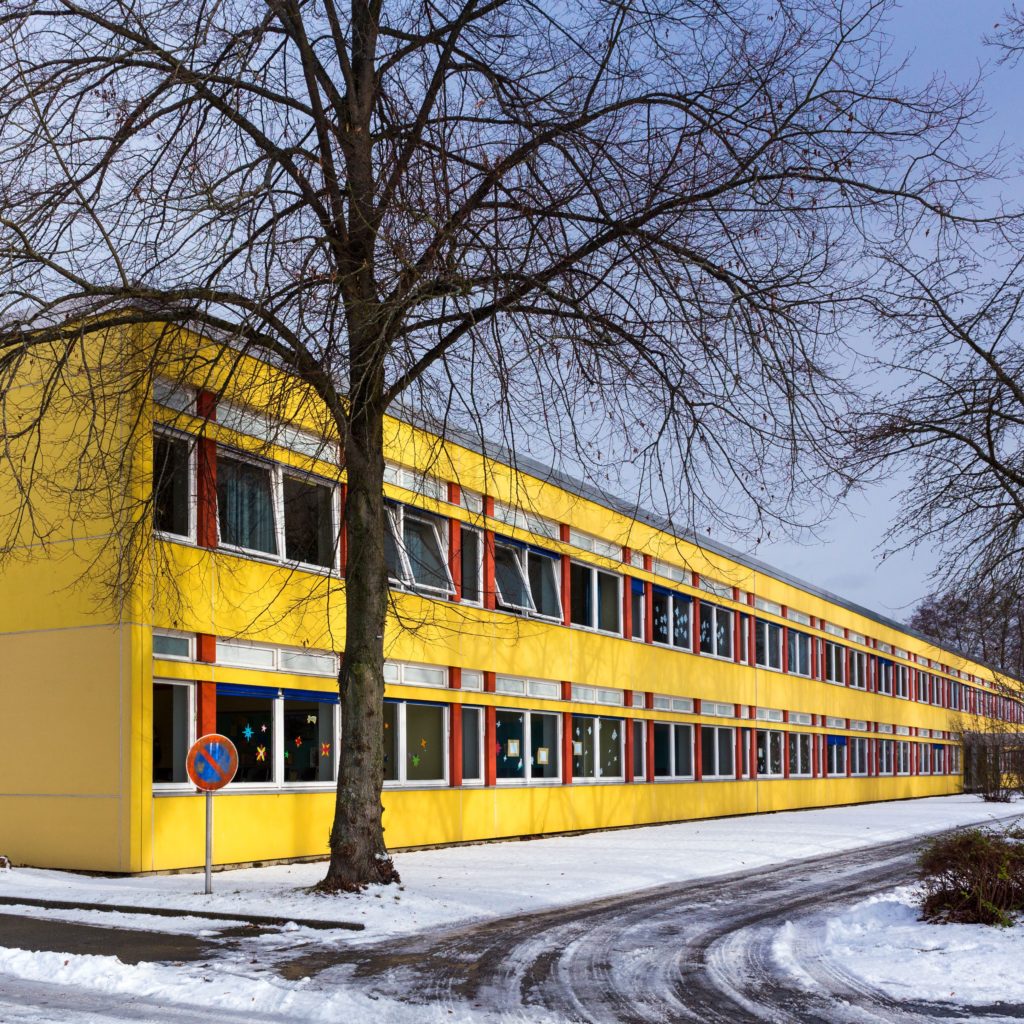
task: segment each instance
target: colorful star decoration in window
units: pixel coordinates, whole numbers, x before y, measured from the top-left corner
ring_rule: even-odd
[[[428,743],[426,739],[425,738],[421,738],[420,743],[421,748],[426,751],[428,744]]]
[[[266,733],[268,728],[267,724],[265,723],[261,725],[261,731],[262,733]]]
[[[254,731],[251,726],[247,723],[243,731],[243,735],[248,743],[250,741],[254,733]]]
[[[415,767],[418,767],[421,759],[418,755],[413,755],[411,758],[412,765]]]
[[[302,746],[302,736],[296,736],[294,742],[295,746],[298,748]]]
[[[331,744],[328,742],[322,742],[321,745],[321,756],[326,758],[330,756],[330,752]]]
[[[261,745],[256,748],[256,760],[259,762],[265,762],[266,758],[267,748]]]
[[[308,724],[316,724],[317,718],[316,714],[308,714],[306,720]]]

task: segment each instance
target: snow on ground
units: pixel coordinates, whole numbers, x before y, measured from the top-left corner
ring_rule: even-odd
[[[979,925],[953,924],[939,925],[920,922],[914,886],[904,886],[885,894],[871,897],[838,914],[785,924],[776,936],[772,951],[776,963],[798,986],[812,991],[822,981],[831,990],[837,978],[841,984],[878,989],[901,1001],[942,1001],[959,1005],[1024,1004],[1024,926],[1006,929]]]
[[[682,882],[924,835],[961,825],[1022,816],[1020,805],[991,805],[967,795],[681,823],[506,843],[491,843],[396,854],[402,886],[372,887],[363,893],[326,898],[308,891],[324,874],[323,862],[231,870],[214,874],[214,895],[204,896],[202,873],[119,878],[90,877],[67,872],[20,868],[0,873],[0,896],[121,905],[168,907],[187,912],[208,911],[365,923],[366,932],[348,933],[345,941],[362,942],[465,922],[533,912],[675,882]],[[177,931],[166,919],[135,917],[132,926]],[[52,916],[50,911],[34,910],[40,916]],[[102,923],[103,914],[88,923]]]
[[[526,913],[672,882],[680,882],[915,837],[960,825],[1019,817],[1018,807],[985,805],[974,797],[953,797],[661,826],[538,840],[412,852],[395,857],[405,884],[339,897],[318,897],[307,890],[323,874],[323,863],[232,870],[215,874],[213,897],[202,895],[202,874],[101,879],[64,872],[20,868],[0,872],[0,896],[177,909],[184,915],[202,910],[366,922],[366,932],[315,931],[290,925],[225,948],[214,962],[179,965],[153,963],[125,964],[115,957],[0,949],[0,1018],[9,1009],[19,1024],[94,1023],[123,1018],[108,1007],[131,1004],[135,1020],[181,1019],[181,1009],[204,1007],[227,1018],[269,1022],[334,1021],[433,1024],[438,1021],[549,1024],[556,1019],[521,1007],[495,1011],[474,1006],[409,1004],[336,980],[280,977],[268,962],[294,945],[350,944],[463,922]],[[897,896],[866,901],[838,918],[817,920],[817,927],[784,925],[773,949],[781,966],[799,976],[806,948],[815,948],[828,967],[856,985],[901,986],[893,994],[935,997],[939,984],[954,1002],[991,1001],[993,963],[1002,983],[1024,952],[1024,941],[1002,932],[964,932],[919,925],[902,889]],[[186,916],[176,919],[85,910],[62,911],[0,906],[0,911],[149,930],[211,932],[227,925]],[[908,949],[921,963],[920,970],[907,970]],[[1003,999],[1016,998],[1017,989],[1002,987]],[[800,983],[810,987],[817,981],[805,971]],[[1024,980],[1014,982],[1024,1001]]]

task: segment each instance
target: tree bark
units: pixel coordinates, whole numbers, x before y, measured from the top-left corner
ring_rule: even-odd
[[[335,817],[330,836],[330,865],[320,888],[327,891],[355,891],[370,883],[388,883],[400,881],[384,842],[381,794],[383,779],[383,639],[388,597],[384,547],[385,511],[383,491],[383,412],[377,405],[365,405],[349,420],[346,459],[348,493],[345,520],[348,549],[346,576],[346,638],[339,677],[342,721]]]

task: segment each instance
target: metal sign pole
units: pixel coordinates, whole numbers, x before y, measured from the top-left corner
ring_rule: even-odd
[[[212,857],[213,835],[213,791],[206,791],[206,838],[205,861],[205,894],[212,894]]]

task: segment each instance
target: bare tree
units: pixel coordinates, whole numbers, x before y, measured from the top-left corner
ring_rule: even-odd
[[[537,453],[703,529],[724,522],[751,536],[771,522],[800,522],[839,487],[830,439],[853,394],[839,373],[844,335],[868,299],[887,300],[878,258],[907,251],[918,231],[949,242],[974,217],[965,201],[993,166],[966,157],[961,140],[979,112],[973,91],[935,84],[905,89],[883,33],[888,2],[833,0],[659,3],[588,2],[543,8],[520,0],[433,2],[246,0],[198,5],[177,0],[6,0],[0,9],[0,262],[4,329],[0,339],[0,394],[11,409],[7,461],[20,486],[16,531],[46,531],[33,500],[46,471],[24,453],[69,360],[89,367],[80,397],[95,404],[124,384],[126,365],[140,382],[182,355],[181,332],[148,331],[145,356],[117,349],[127,327],[184,323],[285,369],[315,398],[340,445],[347,482],[346,634],[339,682],[345,726],[327,888],[395,878],[380,828],[382,644],[386,611],[382,434],[385,411],[406,408]],[[17,384],[34,377],[35,407]]]

